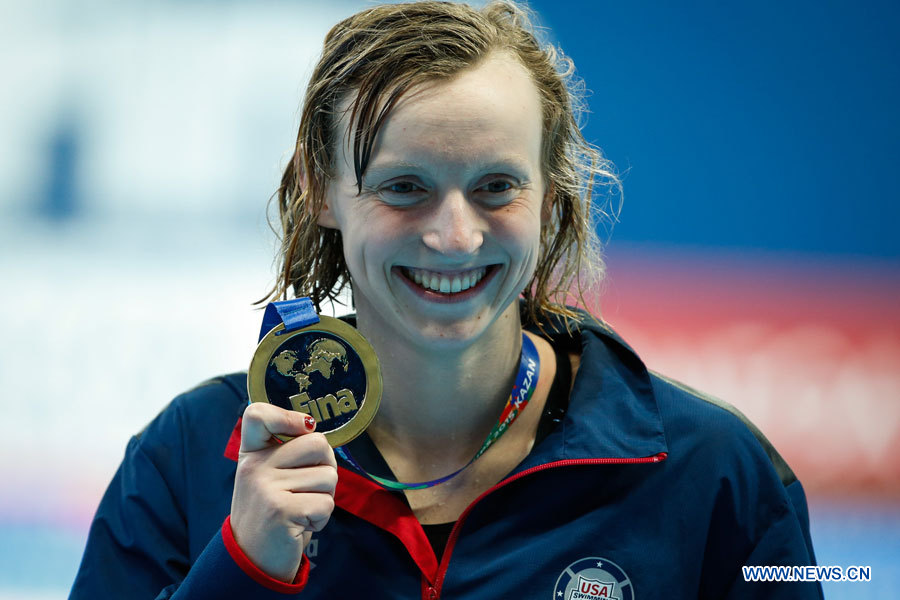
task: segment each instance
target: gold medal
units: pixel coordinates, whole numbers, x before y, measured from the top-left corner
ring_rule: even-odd
[[[321,315],[317,323],[287,332],[283,323],[279,323],[262,338],[252,358],[248,373],[248,391],[251,402],[265,402],[287,409],[310,414],[317,422],[316,430],[323,433],[332,447],[342,446],[361,434],[372,421],[378,409],[382,392],[382,380],[379,362],[373,348],[357,330],[343,321]],[[284,442],[292,438],[278,435]]]

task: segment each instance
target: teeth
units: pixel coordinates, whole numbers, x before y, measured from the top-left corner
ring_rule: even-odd
[[[471,270],[461,275],[456,275],[451,277],[435,272],[422,269],[417,269],[407,268],[406,271],[409,277],[423,288],[444,293],[457,293],[468,289],[474,286],[483,278],[486,273],[486,268],[480,268]]]

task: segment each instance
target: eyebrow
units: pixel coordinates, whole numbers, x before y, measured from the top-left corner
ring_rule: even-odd
[[[378,178],[405,173],[421,171],[427,171],[433,166],[419,163],[401,160],[370,164],[363,176],[364,179]],[[471,162],[470,169],[491,172],[497,170],[501,171],[512,170],[521,175],[527,174],[529,170],[529,163],[523,159],[513,155],[509,155],[482,163],[475,161]]]
[[[389,161],[389,162],[370,164],[367,168],[363,176],[364,178],[383,176],[397,172],[412,171],[418,171],[425,170],[425,167],[420,164],[406,161]]]

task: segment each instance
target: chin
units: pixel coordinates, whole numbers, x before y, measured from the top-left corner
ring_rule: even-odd
[[[457,319],[452,321],[424,318],[420,315],[416,317],[410,317],[401,325],[402,331],[397,331],[398,337],[406,337],[414,345],[426,350],[458,350],[477,342],[485,332],[488,319],[484,318]]]
[[[474,314],[463,317],[452,319],[445,317],[427,316],[420,314],[414,317],[410,316],[403,324],[404,336],[411,340],[413,344],[420,347],[424,350],[443,351],[461,350],[486,339],[489,330],[494,329],[507,312],[515,316],[515,326],[519,327],[517,302],[512,302],[502,309],[496,310],[485,309]]]

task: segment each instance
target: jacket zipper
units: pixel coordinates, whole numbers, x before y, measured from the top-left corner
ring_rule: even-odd
[[[466,518],[477,503],[493,492],[527,475],[553,468],[580,465],[657,463],[667,459],[667,453],[662,452],[651,456],[635,458],[606,458],[584,459],[567,459],[535,466],[525,470],[499,482],[478,496],[463,512],[453,528],[443,553],[434,585],[423,586],[423,600],[439,600],[444,579],[452,552],[459,535],[460,530]]]

